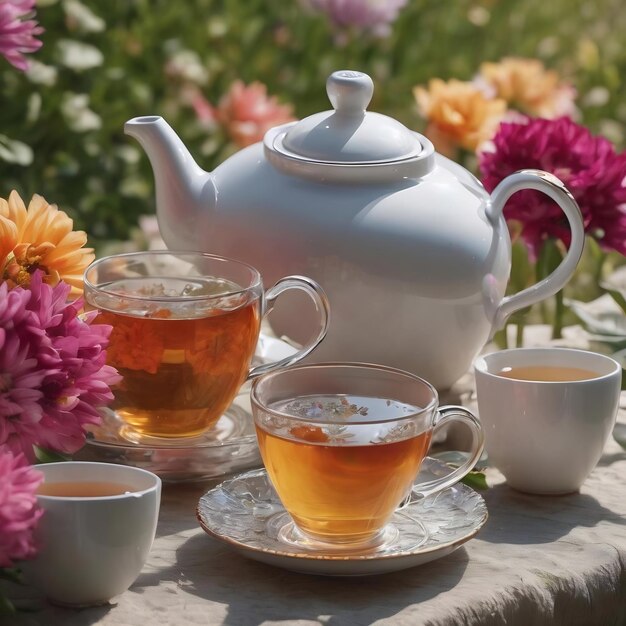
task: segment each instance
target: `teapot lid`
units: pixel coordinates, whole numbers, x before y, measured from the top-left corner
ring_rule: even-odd
[[[393,118],[378,113],[365,111],[373,95],[373,80],[366,74],[355,71],[343,70],[332,73],[326,82],[327,93],[334,110],[317,113],[289,126],[286,131],[273,137],[273,149],[289,157],[321,163],[347,164],[386,163],[413,159],[422,153],[423,148],[418,135]]]

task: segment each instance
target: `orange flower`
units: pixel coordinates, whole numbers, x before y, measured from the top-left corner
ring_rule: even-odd
[[[330,438],[326,435],[320,427],[316,426],[303,425],[299,425],[290,428],[290,433],[295,437],[300,440],[308,442],[321,443],[329,442]]]
[[[2,267],[6,262],[7,257],[13,252],[18,240],[18,235],[17,226],[12,222],[6,219],[0,214],[0,267]]]
[[[275,126],[293,121],[293,108],[289,105],[280,105],[276,97],[268,97],[266,86],[258,81],[246,86],[242,81],[235,81],[225,96],[220,100],[217,110],[217,119],[224,125],[232,140],[240,147],[244,147],[262,140],[266,131]]]
[[[471,83],[452,79],[447,82],[440,79],[429,80],[428,89],[416,86],[414,93],[420,114],[428,121],[426,133],[440,152],[450,155],[457,146],[473,151],[481,144],[493,136],[506,110],[505,100],[487,98],[481,90]]]
[[[0,198],[0,282],[5,281],[12,287],[19,285],[27,287],[30,283],[30,276],[36,270],[43,270],[45,282],[54,286],[62,279],[71,286],[70,298],[82,294],[83,280],[83,271],[95,258],[92,249],[82,247],[86,244],[87,236],[83,231],[73,231],[73,221],[54,205],[49,205],[44,198],[38,195],[33,196],[27,209],[17,191],[11,191],[8,201]]]
[[[572,86],[561,82],[557,73],[551,70],[547,70],[540,60],[509,57],[503,59],[498,63],[482,63],[480,70],[480,79],[495,91],[496,96],[505,100],[513,107],[525,113],[535,116],[550,118],[566,115],[571,116],[575,113],[574,100],[576,93]]]

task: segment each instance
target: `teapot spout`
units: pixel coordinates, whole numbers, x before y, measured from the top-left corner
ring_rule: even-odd
[[[170,249],[199,249],[198,237],[202,230],[199,223],[207,220],[216,200],[216,191],[211,174],[199,167],[180,138],[163,118],[158,116],[143,116],[131,119],[125,123],[124,132],[138,140],[150,159],[155,180],[157,214],[161,235]]]

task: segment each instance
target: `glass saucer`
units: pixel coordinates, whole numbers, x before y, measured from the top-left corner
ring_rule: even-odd
[[[184,482],[222,478],[234,473],[261,466],[262,462],[259,454],[249,398],[250,383],[245,383],[234,401],[214,427],[200,436],[175,440],[156,438],[133,441],[126,433],[126,426],[110,409],[102,412],[102,425],[89,427],[85,446],[73,456],[74,459],[107,462],[129,465],[148,470],[160,476],[164,482]],[[278,360],[293,353],[297,350],[284,341],[262,333],[258,343],[254,360],[255,364]]]
[[[241,474],[218,485],[200,498],[197,509],[197,517],[201,527],[211,536],[229,545],[246,557],[301,573],[335,576],[361,576],[385,573],[410,568],[446,556],[476,535],[487,519],[487,509],[483,498],[473,490],[461,483],[432,496],[408,504],[396,512],[390,522],[390,527],[395,530],[384,543],[373,548],[350,552],[319,549],[311,549],[287,538],[284,529],[291,521],[270,483],[266,471],[260,469]],[[428,456],[424,461],[416,482],[430,480],[450,470],[445,464]]]
[[[277,514],[267,521],[267,534],[284,544],[315,553],[321,550],[328,554],[355,555],[375,553],[382,554],[387,548],[399,540],[399,529],[393,524],[389,524],[372,540],[363,543],[353,544],[333,544],[310,539],[303,534],[294,523],[291,517],[287,512]],[[418,521],[416,538],[412,547],[416,548],[427,540],[428,535],[424,526]]]

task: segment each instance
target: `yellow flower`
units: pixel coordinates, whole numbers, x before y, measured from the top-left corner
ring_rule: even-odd
[[[440,152],[450,155],[455,147],[460,146],[473,152],[485,141],[492,138],[506,110],[505,100],[487,98],[483,92],[474,84],[453,79],[447,82],[440,79],[431,79],[427,88],[415,86],[414,93],[420,114],[428,121],[426,133]]]
[[[73,221],[54,205],[49,205],[43,197],[34,195],[27,208],[17,192],[12,190],[8,200],[0,198],[0,281],[7,281],[10,286],[20,285],[27,287],[30,283],[30,275],[37,269],[44,271],[44,282],[55,286],[61,279],[71,286],[70,297],[76,297],[82,293],[83,281],[83,271],[95,258],[92,249],[83,247],[87,241],[86,233],[82,231],[73,231]]]
[[[554,71],[546,69],[541,60],[509,57],[503,59],[498,63],[482,63],[480,70],[480,78],[495,91],[495,95],[503,99],[512,106],[530,115],[549,118],[565,115],[571,116],[575,111],[574,100],[576,94],[573,87],[560,81],[558,74]]]

